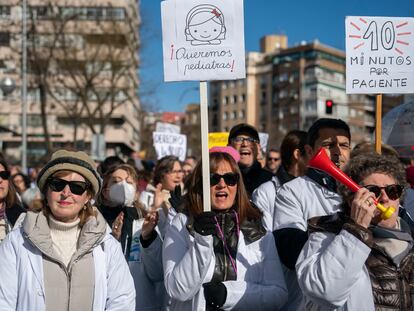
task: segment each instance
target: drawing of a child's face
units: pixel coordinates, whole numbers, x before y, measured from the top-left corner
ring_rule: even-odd
[[[189,33],[195,40],[204,41],[209,41],[217,39],[219,37],[223,30],[223,26],[217,23],[212,19],[210,19],[203,23],[195,25],[190,25],[188,28]]]

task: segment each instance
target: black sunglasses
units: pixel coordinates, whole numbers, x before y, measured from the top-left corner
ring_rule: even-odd
[[[49,186],[52,191],[57,192],[63,191],[67,184],[68,185],[71,192],[72,193],[76,195],[81,195],[89,188],[89,184],[85,182],[79,181],[68,181],[58,178],[51,178],[48,183]]]
[[[8,180],[10,177],[10,172],[8,171],[1,171],[0,174],[1,179],[6,180]]]
[[[400,198],[402,194],[403,190],[403,186],[396,184],[392,184],[394,185],[389,185],[384,187],[380,187],[375,185],[371,185],[363,186],[371,192],[374,193],[377,199],[381,196],[381,190],[384,189],[386,194],[391,200],[395,200]]]
[[[218,184],[220,182],[221,178],[223,178],[227,186],[233,186],[237,184],[239,177],[239,175],[235,173],[227,173],[223,175],[218,174],[214,173],[215,174],[210,174],[210,186],[214,186]]]

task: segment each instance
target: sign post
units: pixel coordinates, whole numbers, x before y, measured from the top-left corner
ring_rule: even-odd
[[[376,94],[376,122],[375,141],[375,149],[378,154],[381,154],[382,150],[381,151],[382,139],[382,94],[378,94],[377,96]]]
[[[208,130],[208,105],[207,86],[207,82],[201,80],[200,85],[200,105],[201,125],[202,161],[203,189],[203,194],[210,194],[210,174],[209,165]],[[203,195],[203,211],[211,211],[210,199],[210,195]]]
[[[376,152],[381,153],[382,94],[395,94],[414,93],[414,46],[412,42],[414,31],[414,18],[398,17],[381,17],[349,16],[345,18],[346,38],[346,94],[376,94],[376,131],[375,140]]]
[[[225,1],[219,0],[170,0],[161,2],[163,45],[164,81],[200,81],[200,106],[202,153],[203,197],[203,211],[210,211],[210,185],[208,131],[208,104],[207,81],[216,80],[232,80],[245,78],[244,22],[243,17],[243,0],[229,0]]]

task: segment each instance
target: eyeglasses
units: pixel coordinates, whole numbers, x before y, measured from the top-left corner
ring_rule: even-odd
[[[52,191],[57,192],[61,192],[67,186],[65,185],[69,185],[69,188],[72,194],[78,195],[82,195],[89,187],[89,183],[84,182],[80,181],[68,181],[58,178],[51,178],[48,183],[49,186]]]
[[[371,192],[375,194],[376,198],[380,198],[382,191],[383,188],[385,192],[390,199],[393,200],[399,199],[401,197],[403,190],[403,186],[396,184],[392,184],[394,185],[389,185],[384,187],[380,187],[375,185],[371,185],[363,186]]]
[[[236,137],[232,139],[232,142],[236,144],[243,144],[241,143],[245,142],[249,144],[255,143],[259,142],[255,139],[251,137]]]
[[[268,157],[267,160],[270,161],[275,161],[276,162],[280,160],[280,158],[276,158]]]
[[[6,180],[8,180],[10,177],[10,172],[8,171],[1,171],[0,174],[1,179]]]
[[[227,186],[233,186],[237,184],[239,177],[239,175],[235,173],[227,173],[223,175],[218,174],[214,173],[215,174],[210,174],[210,186],[214,186],[218,184],[220,182],[221,178],[223,178]]]

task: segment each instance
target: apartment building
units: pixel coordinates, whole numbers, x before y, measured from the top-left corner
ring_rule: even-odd
[[[271,146],[278,146],[286,133],[294,129],[300,129],[307,130],[312,123],[319,118],[324,117],[340,118],[349,123],[353,134],[353,141],[369,140],[375,127],[375,97],[363,95],[357,96],[348,96],[345,92],[345,52],[318,42],[301,42],[291,47],[287,47],[287,37],[273,35],[261,38],[261,52],[249,52],[246,56],[247,75],[245,79],[234,81],[215,81],[210,83],[210,100],[209,113],[210,131],[228,131],[237,123],[246,122],[255,126],[258,130],[269,134],[269,142]],[[383,100],[384,113],[401,102],[401,97],[385,96]],[[332,114],[326,114],[325,108],[326,100],[332,100],[334,104]]]
[[[28,83],[27,108],[28,161],[31,166],[47,152],[45,141],[45,126],[49,135],[53,150],[68,145],[87,152],[91,151],[91,142],[99,135],[104,138],[106,145],[106,155],[117,154],[127,154],[140,148],[140,104],[137,92],[139,85],[138,71],[140,38],[139,33],[140,22],[139,1],[129,0],[93,0],[86,2],[78,0],[27,0],[27,79]],[[22,65],[22,12],[21,1],[11,0],[0,0],[0,82],[13,80],[17,88],[9,94],[3,92],[0,96],[0,136],[2,151],[12,160],[18,162],[21,156],[22,110],[21,91]]]

